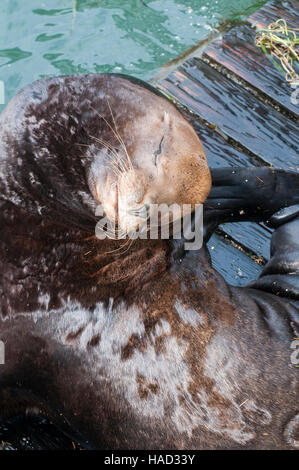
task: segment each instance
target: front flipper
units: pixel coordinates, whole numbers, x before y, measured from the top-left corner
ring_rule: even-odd
[[[280,211],[272,216],[268,224],[277,228],[272,236],[271,243],[271,258],[264,268],[262,273],[258,279],[250,284],[249,286],[257,289],[272,293],[278,296],[286,297],[299,300],[299,205],[295,205]]]
[[[299,173],[266,167],[258,168],[250,168],[231,167],[227,168],[212,169],[212,189],[204,205],[204,237],[206,242],[219,224],[227,222],[250,221],[254,221],[258,222],[267,220],[276,212],[285,207],[299,203]]]

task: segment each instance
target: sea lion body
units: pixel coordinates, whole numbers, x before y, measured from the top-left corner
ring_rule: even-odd
[[[82,105],[85,111],[85,89],[99,97],[99,88],[92,90],[88,76],[55,79],[55,100],[47,81],[38,82],[38,96],[45,94],[40,105],[32,105],[33,84],[16,97],[0,121],[2,206],[0,246],[1,300],[0,338],[5,344],[6,361],[0,370],[0,414],[3,418],[13,413],[44,413],[63,426],[70,425],[77,433],[76,438],[87,446],[110,449],[148,449],[293,448],[298,445],[295,427],[290,425],[298,412],[298,383],[290,357],[295,325],[298,319],[298,276],[283,276],[295,268],[290,263],[277,261],[281,238],[288,247],[289,259],[297,258],[299,247],[294,234],[298,233],[298,218],[279,228],[272,249],[272,266],[253,287],[242,288],[230,287],[212,267],[207,249],[184,252],[180,241],[160,240],[138,240],[119,255],[116,250],[121,246],[118,240],[98,240],[94,235],[96,194],[89,190],[94,169],[82,172],[82,152],[75,148],[70,117],[56,111],[69,106],[75,92],[82,95]],[[78,111],[75,128],[77,143],[88,145],[87,161],[94,153],[86,134],[94,135],[93,120]],[[290,295],[279,296],[270,292],[269,275],[288,286]],[[201,175],[206,181],[204,192],[196,193],[199,199],[209,190],[210,178],[203,162]],[[119,129],[126,129],[119,121],[117,103],[110,102]],[[279,174],[282,180],[293,184],[293,179]],[[74,83],[74,93],[70,94],[69,83]],[[162,127],[164,118],[164,98],[158,97],[163,102]],[[136,152],[126,143],[131,155]],[[265,170],[264,181],[271,177]],[[24,128],[24,114],[28,122]]]

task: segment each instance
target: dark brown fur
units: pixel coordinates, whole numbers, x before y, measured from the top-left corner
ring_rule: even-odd
[[[0,338],[6,346],[6,364],[0,367],[0,416],[38,409],[64,426],[66,421],[80,434],[80,439],[92,447],[115,449],[151,449],[292,448],[293,442],[286,434],[286,427],[298,412],[298,393],[294,367],[290,363],[290,346],[293,336],[292,321],[298,321],[298,309],[288,300],[255,288],[236,288],[229,286],[213,268],[206,248],[177,256],[177,243],[164,240],[137,240],[124,254],[108,253],[124,242],[96,239],[94,235],[94,219],[90,201],[81,196],[88,193],[81,150],[76,149],[73,138],[89,143],[83,111],[77,115],[82,121],[71,138],[72,119],[64,121],[62,110],[68,110],[70,96],[80,95],[83,109],[90,96],[94,96],[93,107],[100,106],[97,99],[112,86],[118,86],[118,79],[73,77],[38,83],[38,91],[44,93],[43,102],[36,104],[32,99],[34,84],[17,97],[7,116],[16,119],[16,128],[1,121],[1,183],[2,193],[0,250],[1,296]],[[30,134],[30,119],[34,115],[40,123],[39,133]],[[90,126],[88,133],[99,132]],[[61,91],[55,100],[58,85]]]

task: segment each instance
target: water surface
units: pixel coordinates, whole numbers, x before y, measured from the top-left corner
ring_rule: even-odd
[[[4,80],[6,93],[6,102],[23,86],[41,77],[65,74],[100,72],[120,72],[134,75],[146,80],[157,73],[162,65],[179,55],[205,37],[225,21],[242,20],[266,2],[262,0],[100,0],[1,0],[0,13],[0,80]],[[4,108],[0,104],[0,111]]]

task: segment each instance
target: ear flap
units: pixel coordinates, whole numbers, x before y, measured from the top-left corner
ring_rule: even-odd
[[[168,111],[164,111],[163,122],[164,131],[167,131],[170,127],[171,123],[170,122],[170,115]]]

